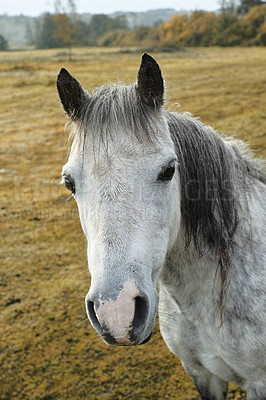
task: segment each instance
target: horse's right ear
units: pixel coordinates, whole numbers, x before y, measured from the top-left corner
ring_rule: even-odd
[[[160,68],[155,59],[146,53],[144,53],[139,71],[138,70],[137,90],[143,99],[150,107],[155,108],[162,106],[164,101],[164,83],[161,72]]]
[[[81,115],[82,106],[84,102],[88,97],[88,92],[85,91],[80,84],[66,69],[62,68],[58,76],[57,81],[57,88],[62,105],[65,111],[72,120],[78,120]]]

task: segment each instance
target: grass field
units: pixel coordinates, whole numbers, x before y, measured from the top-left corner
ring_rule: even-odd
[[[129,82],[135,80],[142,53],[119,53],[117,49],[85,49],[73,50],[73,60],[69,61],[66,53],[56,50],[0,53],[0,140],[0,189],[1,193],[0,214],[1,246],[0,252],[1,270],[0,324],[1,328],[0,351],[0,400],[8,400],[99,399],[104,400],[149,399],[190,400],[199,398],[190,379],[183,370],[178,359],[167,350],[156,324],[154,338],[147,345],[134,348],[109,348],[100,339],[87,321],[83,300],[89,288],[89,278],[86,267],[86,247],[74,200],[67,201],[69,194],[65,188],[59,185],[61,168],[66,159],[67,147],[64,126],[66,121],[60,106],[55,87],[56,76],[61,67],[66,67],[88,89],[119,79]],[[163,53],[153,54],[160,64],[165,75],[169,103],[180,103],[180,111],[189,111],[222,132],[233,133],[249,142],[258,155],[266,157],[266,48],[231,48],[225,49],[197,48],[171,54]],[[244,392],[231,384],[229,399],[245,399]]]

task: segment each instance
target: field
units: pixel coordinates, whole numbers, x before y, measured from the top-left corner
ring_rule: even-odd
[[[1,110],[0,131],[0,184],[1,275],[0,324],[1,328],[0,351],[0,400],[82,400],[170,399],[189,400],[199,398],[190,379],[183,370],[179,360],[169,352],[160,335],[157,323],[153,338],[148,344],[134,348],[111,348],[106,346],[91,327],[86,317],[84,299],[89,287],[89,277],[86,264],[86,243],[82,233],[75,203],[65,188],[59,185],[61,167],[65,163],[68,146],[64,125],[66,121],[56,93],[55,80],[61,67],[67,68],[88,89],[119,79],[129,82],[135,80],[142,52],[122,53],[117,49],[87,49],[73,49],[73,60],[69,62],[67,52],[55,50],[0,53],[0,106]],[[162,68],[166,81],[169,104],[180,103],[179,111],[189,111],[224,133],[233,134],[248,141],[259,156],[266,157],[266,48],[199,48],[173,53],[154,53]],[[230,399],[245,400],[245,394],[236,386],[230,385]]]

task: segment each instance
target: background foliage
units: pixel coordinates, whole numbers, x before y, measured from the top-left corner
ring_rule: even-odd
[[[72,37],[72,44],[81,45],[102,45],[106,46],[123,45],[153,45],[170,47],[201,46],[206,46],[217,45],[221,46],[244,45],[266,45],[266,5],[260,0],[242,0],[238,6],[235,1],[229,0],[222,0],[220,13],[216,14],[211,12],[200,11],[179,15],[174,15],[169,21],[153,27],[143,26],[139,26],[132,30],[127,29],[126,21],[121,16],[113,19],[105,15],[94,15],[88,25],[84,24],[80,24],[76,20],[76,29]],[[45,21],[51,20],[50,29],[50,37],[57,37],[57,32],[62,30],[62,24],[73,26],[74,13],[72,8],[72,13],[52,15],[46,15]],[[70,35],[62,35],[62,40],[58,42],[58,45],[65,45],[70,43],[71,41],[66,39]]]
[[[201,11],[195,11],[191,13],[175,14],[166,22],[157,23],[153,26],[145,25],[129,26],[129,21],[125,14],[120,14],[111,17],[103,14],[91,15],[88,21],[77,14],[75,0],[66,0],[66,6],[59,0],[55,0],[55,10],[53,14],[47,13],[27,23],[27,42],[37,48],[52,48],[84,46],[146,46],[169,49],[175,49],[181,47],[210,46],[240,46],[266,45],[266,3],[261,0],[220,0],[220,9],[218,13]],[[2,46],[2,51],[7,48]]]
[[[212,12],[196,11],[191,13],[174,15],[169,21],[152,27],[140,26],[128,30],[126,22],[123,17],[111,18],[106,15],[94,15],[89,24],[78,22],[73,23],[73,18],[69,14],[45,15],[36,30],[39,34],[35,47],[60,47],[70,45],[132,46],[132,45],[169,47],[173,48],[180,47],[211,46],[215,45],[222,46],[249,45],[266,45],[266,4],[261,4],[248,8],[246,4],[247,0],[243,0],[243,4],[239,6],[238,12],[224,6],[218,14]],[[67,27],[73,34],[71,40],[68,32]],[[65,34],[59,36],[59,32],[65,32]]]

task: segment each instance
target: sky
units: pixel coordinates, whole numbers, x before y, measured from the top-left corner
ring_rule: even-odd
[[[178,11],[181,10],[200,10],[213,11],[219,8],[218,0],[132,0],[128,1],[124,0],[76,0],[77,10],[78,13],[100,13],[107,14],[116,11],[143,11],[161,8],[172,8]],[[44,12],[54,12],[54,0],[0,0],[0,14],[16,15],[25,14],[23,15],[36,16]],[[62,0],[63,4],[66,0]]]

